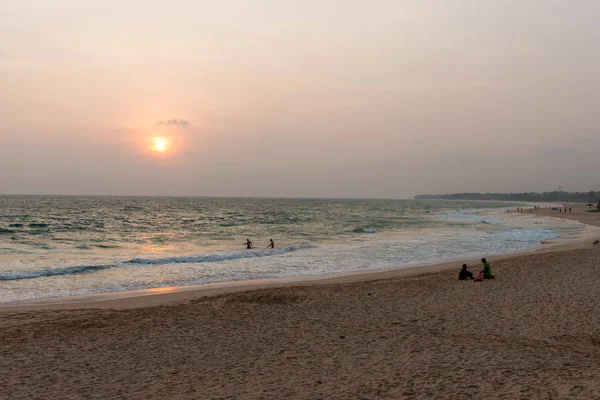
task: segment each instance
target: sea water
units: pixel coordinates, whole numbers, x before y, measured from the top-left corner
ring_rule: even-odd
[[[64,296],[255,279],[374,271],[509,253],[528,249],[557,238],[575,238],[584,228],[577,222],[535,218],[506,210],[519,205],[500,202],[319,199],[198,198],[0,196],[0,303]],[[254,243],[255,249],[245,250],[246,238]],[[269,239],[275,240],[276,249],[268,249]]]

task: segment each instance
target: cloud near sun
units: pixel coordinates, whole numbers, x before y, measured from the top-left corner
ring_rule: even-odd
[[[159,121],[154,124],[157,125],[174,125],[185,126],[190,125],[190,122],[186,120],[180,119],[179,120],[175,119],[171,119],[169,120],[163,121]]]

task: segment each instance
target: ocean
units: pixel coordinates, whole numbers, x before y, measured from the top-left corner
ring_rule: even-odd
[[[457,260],[457,270],[462,259],[511,253],[532,248],[550,240],[576,238],[585,226],[572,221],[538,218],[505,210],[524,204],[497,202],[420,200],[292,199],[254,198],[129,197],[0,196],[0,303],[78,295],[267,278],[365,272]],[[254,243],[255,249],[245,250],[246,238]],[[267,249],[270,238],[274,240],[276,249]]]

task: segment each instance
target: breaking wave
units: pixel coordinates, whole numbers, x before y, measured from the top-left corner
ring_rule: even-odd
[[[111,264],[109,265],[86,265],[70,267],[50,269],[45,269],[29,272],[9,272],[0,274],[0,281],[18,280],[60,275],[66,275],[97,271],[116,267],[118,264]]]
[[[354,230],[353,231],[353,232],[358,233],[376,233],[376,229],[370,228],[358,228]]]
[[[491,225],[502,225],[503,221],[494,219],[490,219],[488,216],[479,214],[473,210],[462,210],[456,212],[446,213],[437,215],[436,218],[448,221],[460,223],[481,223]]]
[[[48,269],[42,269],[34,271],[7,272],[0,274],[0,281],[19,280],[61,275],[68,275],[95,272],[112,268],[125,267],[129,264],[158,265],[180,263],[194,263],[217,262],[247,258],[265,257],[285,254],[293,251],[317,247],[314,243],[307,242],[274,249],[248,250],[233,252],[216,253],[212,254],[180,257],[146,258],[135,258],[125,262],[102,265],[85,265],[70,267]]]
[[[309,242],[273,249],[266,249],[258,250],[254,249],[237,252],[221,253],[210,254],[198,256],[173,257],[157,258],[135,258],[128,263],[143,264],[161,264],[190,263],[217,262],[246,258],[264,257],[283,254],[302,249],[307,249],[316,247],[316,245]]]

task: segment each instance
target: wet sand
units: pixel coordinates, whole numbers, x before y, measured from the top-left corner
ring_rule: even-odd
[[[564,213],[557,210],[552,210],[551,208],[529,209],[524,210],[525,213],[532,213],[539,216],[556,218],[561,219],[577,220],[588,225],[596,226],[600,226],[600,213],[596,212],[589,212],[590,208],[583,205],[578,204],[571,207],[571,212]],[[591,210],[596,210],[595,205]]]
[[[600,398],[600,315],[594,311],[600,307],[600,246],[592,247],[589,240],[576,249],[538,253],[490,260],[497,280],[478,283],[457,280],[458,267],[426,270],[402,276],[380,274],[366,278],[291,285],[202,296],[197,290],[184,298],[163,300],[163,304],[136,308],[0,311],[0,399],[180,398],[185,399],[323,399],[508,398]],[[590,221],[600,225],[599,214],[591,214]]]

